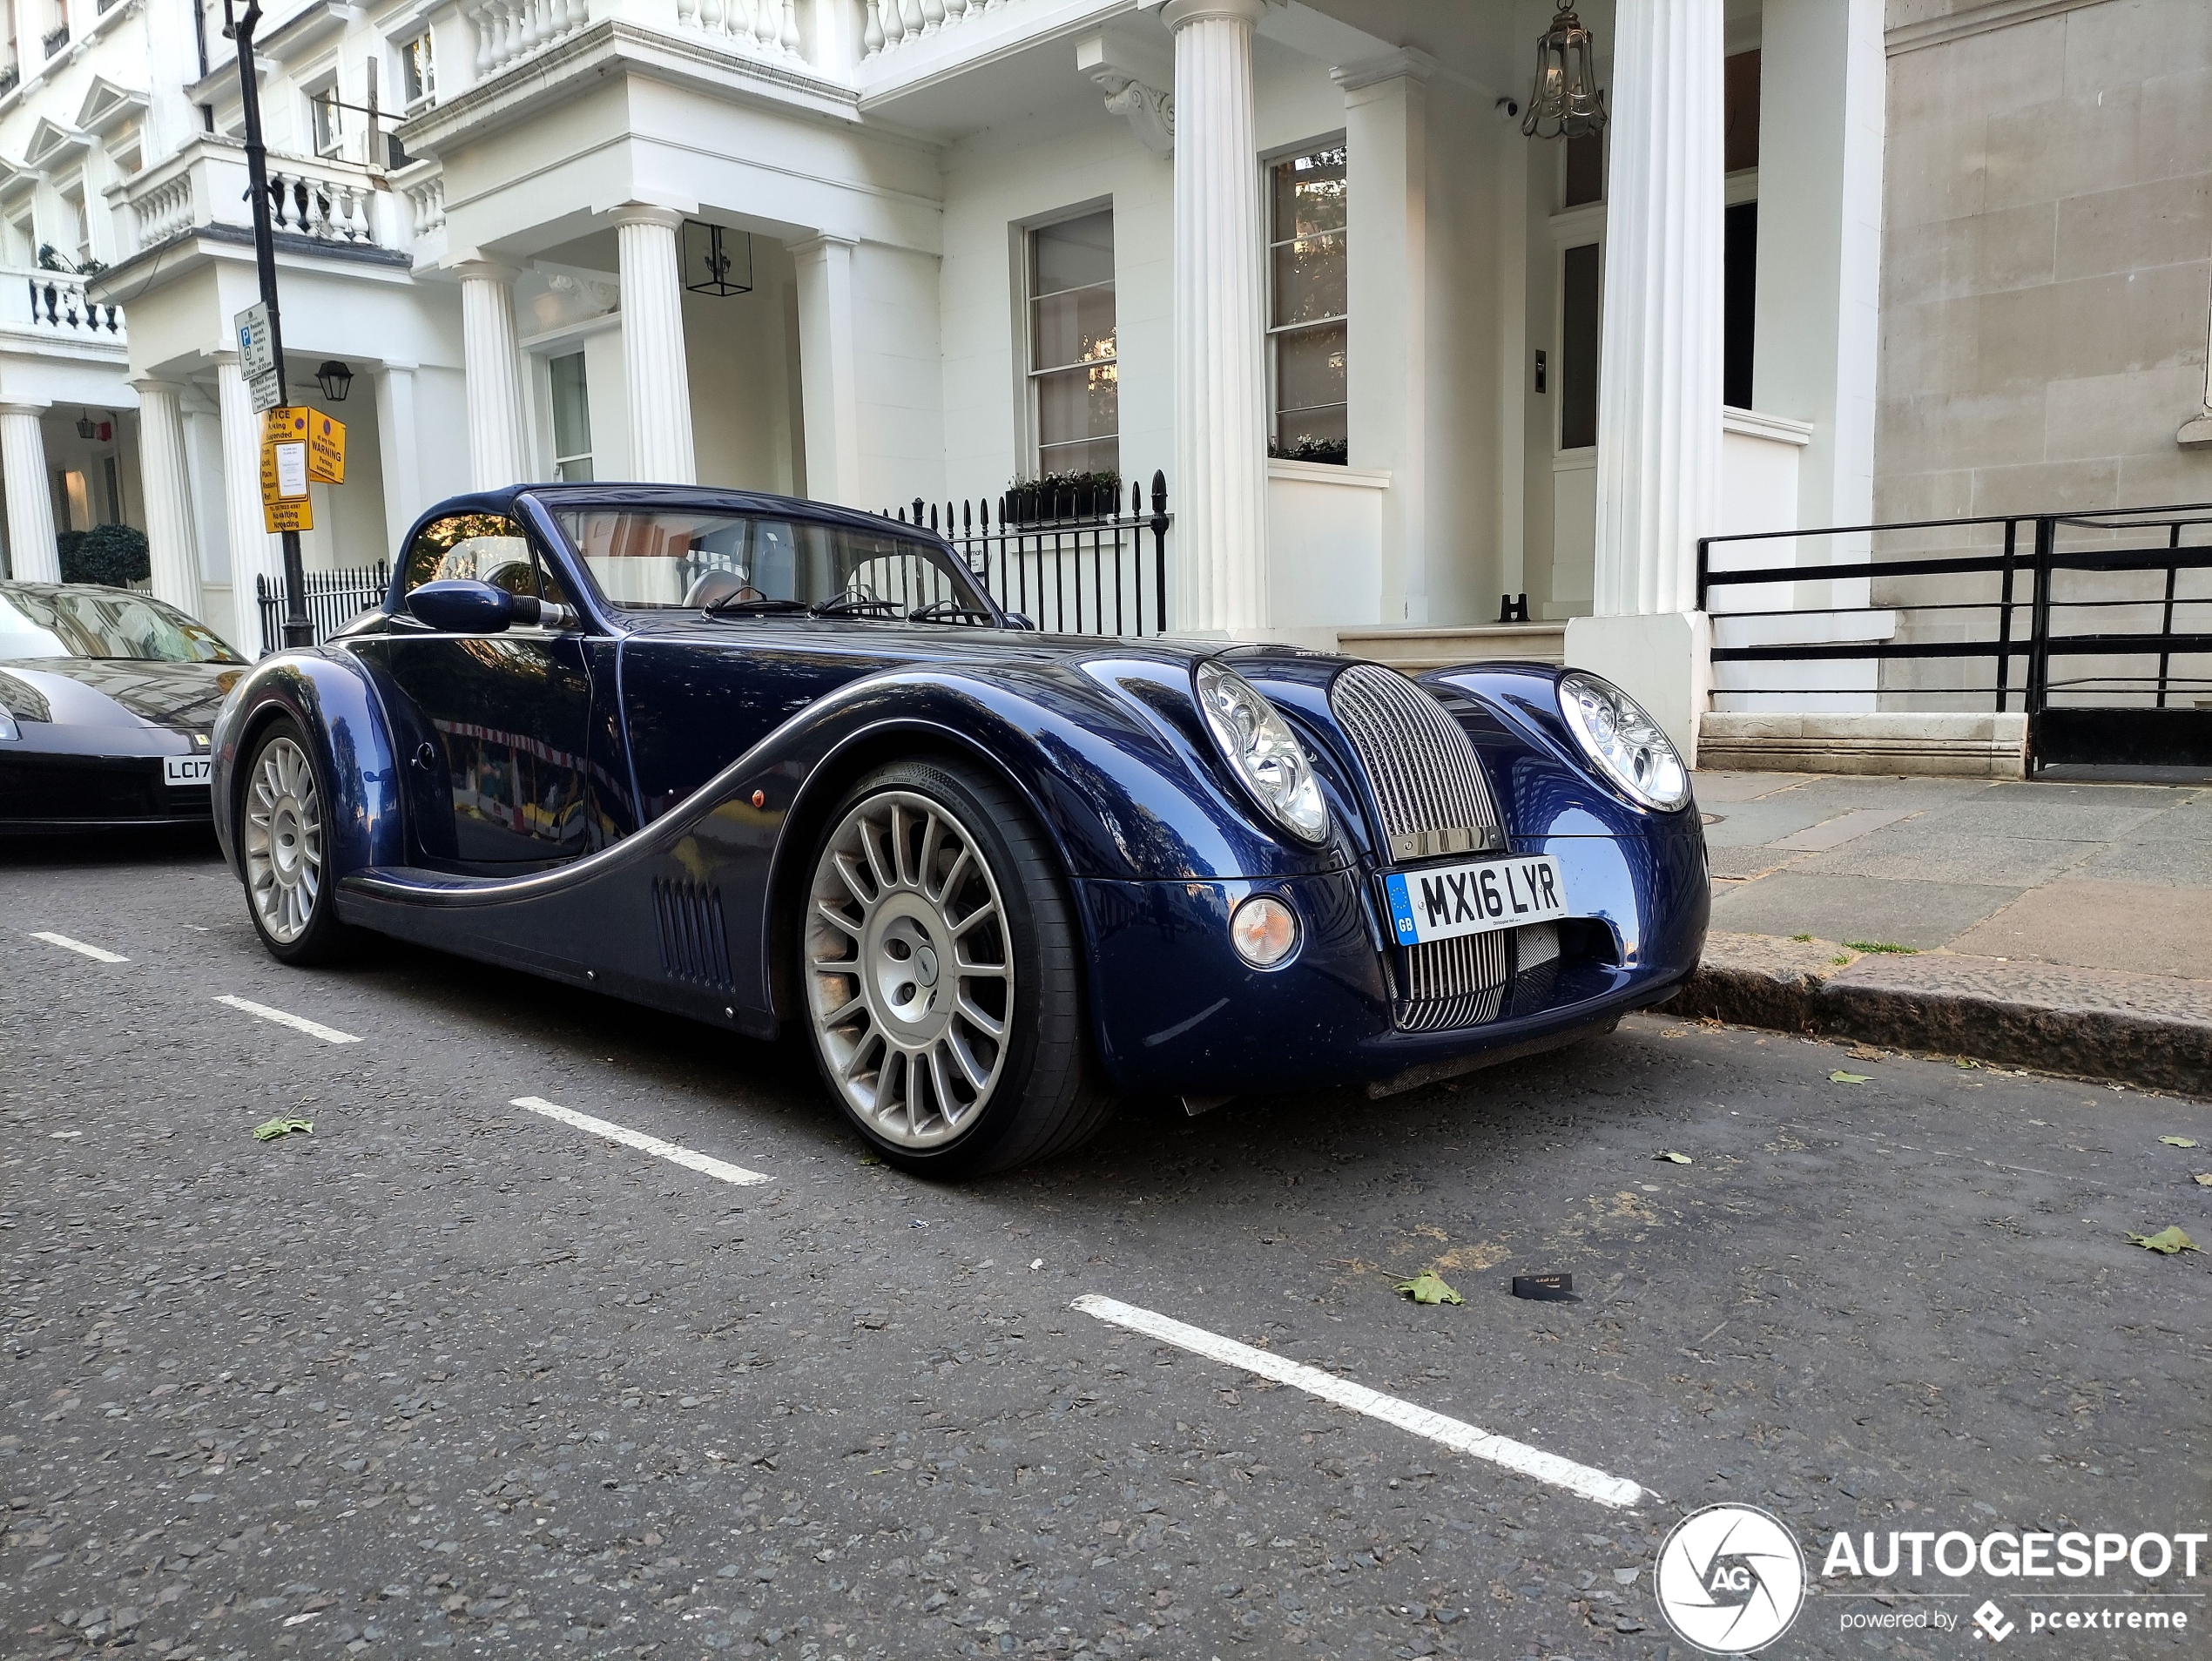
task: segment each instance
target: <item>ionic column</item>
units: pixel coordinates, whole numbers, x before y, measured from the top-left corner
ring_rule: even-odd
[[[428,505],[422,494],[416,423],[415,365],[388,361],[374,372],[375,403],[388,544],[397,554],[416,515]]]
[[[18,581],[56,583],[60,580],[57,536],[40,420],[48,405],[43,402],[12,402],[0,405],[0,483],[4,483],[7,527],[12,575]]]
[[[146,378],[132,382],[139,397],[139,462],[150,552],[153,596],[197,618],[204,616],[200,561],[180,402],[181,388],[171,382]]]
[[[1593,617],[1569,622],[1566,660],[1609,676],[1647,706],[1691,762],[1711,683],[1710,622],[1696,607],[1696,538],[1716,529],[1722,436],[1724,120],[1722,0],[1642,0],[1618,8],[1610,99],[1612,112],[1602,322]]]
[[[1174,315],[1177,572],[1172,626],[1178,631],[1248,635],[1265,628],[1269,618],[1265,537],[1264,234],[1254,105],[1251,36],[1265,0],[1171,0],[1161,14],[1176,39],[1176,146],[1174,157]]]
[[[1722,0],[1640,0],[1616,18],[1602,307],[1594,609],[1600,616],[1687,612],[1695,604],[1695,538],[1713,530],[1720,471],[1723,356],[1724,98]]]
[[[612,214],[618,231],[625,379],[632,477],[644,481],[691,483],[697,480],[682,307],[681,266],[678,239],[684,216],[677,211],[639,203],[618,206]]]
[[[226,523],[230,543],[234,626],[239,649],[259,656],[263,648],[255,577],[265,577],[270,594],[281,598],[284,591],[284,565],[281,538],[266,531],[260,490],[261,416],[253,409],[250,389],[240,371],[238,354],[227,351],[216,353]],[[281,645],[280,631],[274,644]]]
[[[861,507],[856,361],[851,271],[854,240],[825,233],[790,246],[794,262],[799,330],[805,493],[814,500]]]
[[[477,490],[489,490],[524,481],[530,476],[526,454],[526,430],[512,302],[516,268],[477,259],[461,263],[464,361],[471,486]]]

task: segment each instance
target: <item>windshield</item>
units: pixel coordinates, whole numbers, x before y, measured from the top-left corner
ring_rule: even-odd
[[[0,587],[0,661],[62,658],[239,664],[246,661],[207,627],[165,603],[122,590],[88,586],[62,586],[35,591],[21,587]]]
[[[919,612],[988,622],[996,621],[979,587],[941,548],[892,533],[804,522],[678,510],[581,509],[555,515],[608,601],[631,610],[711,606],[718,611],[806,606],[862,616],[910,618]]]

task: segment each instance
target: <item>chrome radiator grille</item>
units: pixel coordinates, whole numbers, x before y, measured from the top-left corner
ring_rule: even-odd
[[[1377,664],[1355,664],[1339,674],[1329,692],[1332,712],[1359,754],[1379,808],[1390,863],[1490,849],[1504,845],[1496,811],[1480,760],[1464,731],[1434,699],[1405,676]],[[1507,929],[1397,949],[1399,994],[1393,1002],[1395,1023],[1401,1030],[1432,1032],[1485,1023],[1497,1018],[1510,972]]]
[[[1497,814],[1481,767],[1466,733],[1431,696],[1399,672],[1374,664],[1354,664],[1339,674],[1329,692],[1332,711],[1357,750],[1380,811],[1391,861],[1480,850],[1500,844]]]
[[[1507,930],[1497,930],[1404,948],[1407,996],[1393,1009],[1397,1026],[1408,1031],[1436,1031],[1486,1023],[1498,1016],[1507,976]]]

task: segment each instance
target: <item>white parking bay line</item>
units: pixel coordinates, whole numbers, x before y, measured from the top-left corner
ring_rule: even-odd
[[[1273,1381],[1296,1387],[1324,1400],[1608,1506],[1623,1508],[1637,1505],[1645,1492],[1635,1483],[1564,1459],[1345,1380],[1325,1372],[1109,1298],[1085,1293],[1072,1307],[1101,1320]]]
[[[130,962],[128,957],[112,953],[55,932],[36,931],[31,934],[31,937],[74,952],[104,963],[114,964]]]
[[[301,1016],[235,996],[225,995],[216,997],[217,1002],[270,1021],[290,1027],[335,1045],[361,1042],[358,1036]]]
[[[769,1182],[772,1178],[651,1136],[533,1097],[513,1098],[509,1104],[631,1148],[658,1157],[685,1167],[733,1185],[746,1185]]]

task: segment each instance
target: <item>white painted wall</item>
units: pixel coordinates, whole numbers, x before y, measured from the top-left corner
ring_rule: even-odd
[[[1012,481],[1034,473],[1027,410],[1022,226],[1082,206],[1110,205],[1114,212],[1122,469],[1127,479],[1171,467],[1173,440],[1171,343],[1172,174],[1170,160],[1143,147],[1124,121],[1108,114],[1094,94],[1082,109],[1065,111],[1042,138],[1030,131],[986,132],[947,151],[941,300],[944,422],[943,495],[994,497]]]

